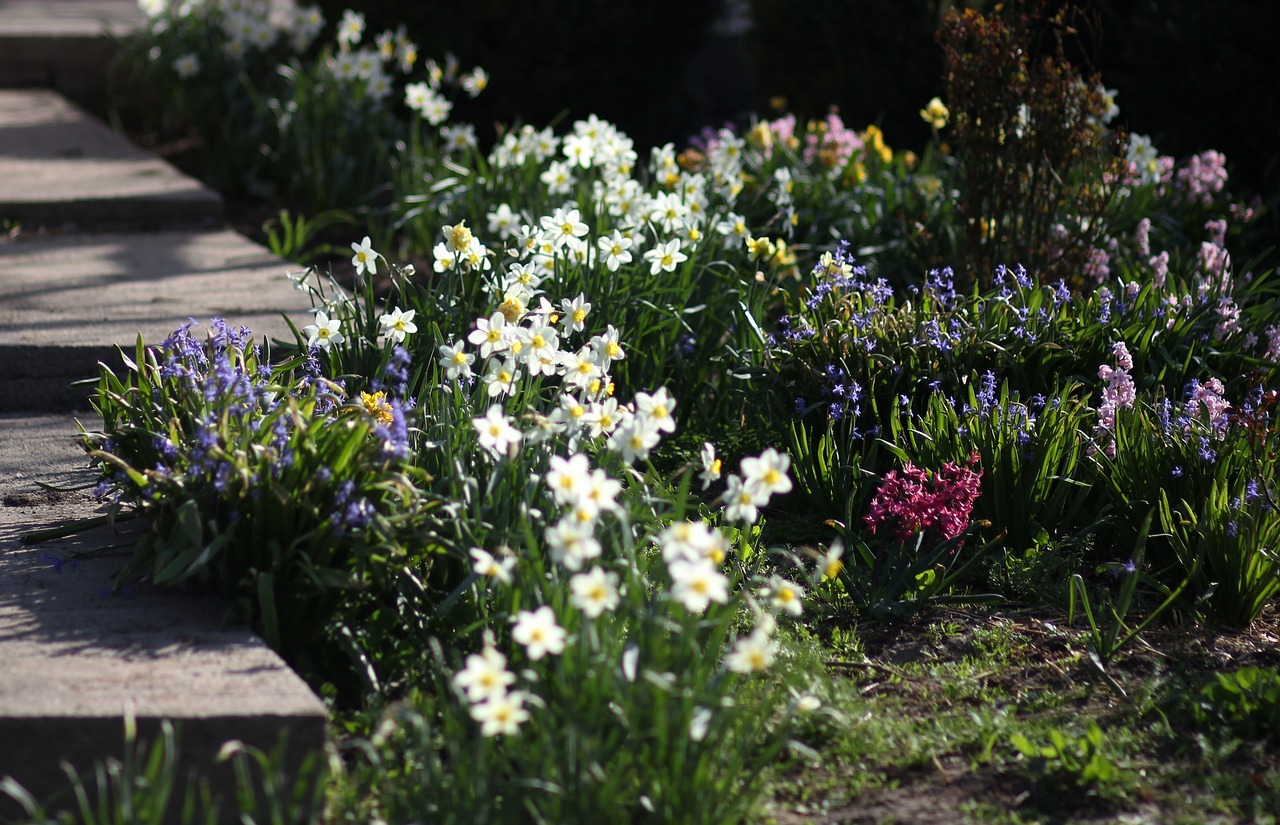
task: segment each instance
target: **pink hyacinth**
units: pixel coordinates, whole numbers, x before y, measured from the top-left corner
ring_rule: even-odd
[[[1266,357],[1273,362],[1280,362],[1280,325],[1274,325],[1265,329],[1265,333],[1268,344],[1266,352]]]
[[[1096,436],[1106,444],[1105,451],[1108,456],[1115,457],[1115,442],[1110,436],[1114,429],[1116,411],[1122,407],[1132,407],[1136,399],[1136,387],[1129,372],[1134,365],[1126,344],[1122,341],[1112,345],[1112,352],[1116,360],[1116,368],[1104,364],[1098,367],[1098,375],[1106,384],[1103,389],[1103,399],[1098,409],[1098,424]]]
[[[1187,403],[1186,413],[1193,418],[1202,409],[1211,427],[1221,434],[1229,422],[1229,413],[1231,406],[1223,396],[1225,389],[1221,381],[1216,378],[1211,378],[1196,386]]]
[[[982,471],[972,469],[979,459],[975,452],[963,466],[950,461],[934,474],[908,462],[900,473],[892,471],[886,474],[879,489],[873,498],[864,521],[873,534],[884,529],[896,540],[906,542],[922,532],[932,529],[944,540],[958,537],[968,526],[973,506],[979,493]]]
[[[1187,162],[1186,166],[1178,170],[1175,176],[1175,183],[1187,202],[1211,205],[1215,195],[1223,190],[1227,182],[1226,159],[1222,153],[1210,150],[1191,157]]]

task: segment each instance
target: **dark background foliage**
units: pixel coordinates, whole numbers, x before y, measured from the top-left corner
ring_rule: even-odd
[[[545,124],[563,113],[574,119],[593,112],[620,125],[643,148],[668,141],[681,142],[703,125],[718,125],[749,108],[767,114],[771,98],[784,97],[788,108],[803,117],[820,117],[834,104],[849,125],[880,124],[891,146],[918,149],[928,134],[917,113],[929,98],[942,92],[942,55],[932,36],[947,6],[992,7],[992,2],[939,0],[693,0],[485,0],[463,3],[363,0],[370,33],[405,23],[426,58],[456,53],[464,68],[481,64],[494,78],[483,97],[459,107],[458,116],[489,130],[495,121]],[[1272,0],[1026,0],[1027,9],[1051,13],[1068,2],[1086,12],[1073,58],[1085,68],[1099,70],[1107,87],[1118,89],[1121,118],[1131,131],[1150,135],[1161,152],[1179,157],[1213,148],[1226,153],[1237,192],[1280,193],[1280,166],[1274,157],[1280,142],[1280,49],[1280,4]],[[336,21],[348,2],[321,0],[327,18]]]
[[[494,123],[525,122],[540,128],[564,115],[566,124],[593,113],[618,125],[642,147],[682,140],[705,124],[716,108],[707,98],[705,55],[719,0],[475,0],[462,3],[436,1],[405,3],[400,0],[319,0],[327,20],[337,21],[345,8],[354,7],[366,14],[366,37],[404,24],[418,46],[420,57],[442,61],[448,51],[457,56],[464,70],[480,65],[492,76],[491,84],[478,99],[458,101],[453,118],[475,123],[483,138],[492,136]]]

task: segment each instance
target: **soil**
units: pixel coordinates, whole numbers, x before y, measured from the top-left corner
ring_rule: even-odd
[[[861,634],[866,659],[857,662],[829,661],[828,666],[859,681],[863,696],[887,695],[895,699],[894,711],[923,718],[953,704],[943,695],[945,686],[914,665],[954,662],[982,654],[972,646],[975,631],[1003,624],[1011,631],[1011,646],[1019,652],[1017,659],[999,664],[983,675],[983,684],[1006,696],[1056,695],[1076,697],[1051,712],[1096,719],[1105,734],[1110,722],[1133,725],[1133,710],[1081,652],[1079,633],[1068,629],[1064,616],[986,613],[952,610],[908,620],[888,629]],[[812,800],[793,805],[781,798],[774,817],[778,825],[968,825],[986,820],[973,818],[964,811],[980,805],[1014,815],[1025,810],[1027,818],[1010,821],[1057,823],[1162,823],[1174,820],[1156,793],[1138,793],[1120,803],[1040,788],[1025,775],[1004,770],[991,762],[975,766],[972,755],[955,753],[935,756],[928,766],[903,770],[888,769],[880,786],[858,793],[854,801],[829,807]],[[1133,693],[1161,674],[1174,674],[1193,683],[1248,666],[1280,668],[1280,609],[1273,605],[1246,630],[1158,625],[1148,629],[1107,668],[1117,687]],[[1231,769],[1263,788],[1274,785],[1280,773],[1280,755],[1273,746],[1269,751],[1242,753]],[[815,788],[840,786],[839,768],[806,767],[794,775],[798,781]],[[1144,759],[1177,761],[1183,756],[1173,752],[1142,755]],[[950,634],[939,640],[929,625],[951,627]]]

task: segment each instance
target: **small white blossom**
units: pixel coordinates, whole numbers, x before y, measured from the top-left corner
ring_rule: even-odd
[[[324,311],[316,311],[316,323],[305,326],[303,332],[308,338],[307,347],[319,347],[326,350],[333,344],[338,344],[344,342],[345,338],[340,331],[341,321],[337,319],[330,319]]]
[[[668,564],[668,570],[673,582],[671,594],[685,609],[692,613],[703,613],[711,602],[725,604],[728,600],[729,579],[714,565],[708,560],[696,560],[678,559]]]
[[[467,658],[465,668],[454,675],[454,683],[466,693],[468,700],[472,702],[481,702],[493,697],[503,695],[516,678],[506,667],[507,660],[504,655],[491,646],[487,646],[479,653],[470,654]]]
[[[473,424],[478,433],[480,446],[488,450],[496,457],[502,457],[512,451],[519,443],[522,437],[521,432],[514,427],[500,404],[495,404],[490,407],[485,416],[473,419]]]
[[[517,615],[511,637],[524,647],[529,658],[536,661],[547,655],[559,655],[565,648],[566,631],[557,624],[554,612],[550,606],[544,605],[533,611],[522,611]]]
[[[768,669],[773,663],[776,657],[777,647],[776,643],[770,635],[758,629],[747,636],[738,638],[732,651],[726,656],[725,665],[729,671],[746,674],[758,672]]]
[[[392,312],[381,316],[379,321],[382,334],[396,343],[401,343],[405,340],[406,336],[417,332],[417,328],[413,320],[417,310],[402,311],[399,307],[395,307]]]
[[[501,734],[514,735],[518,732],[519,726],[530,719],[530,713],[523,707],[527,694],[521,691],[512,692],[493,696],[482,702],[474,705],[470,709],[471,717],[481,723],[481,734],[490,737]]]
[[[351,247],[354,253],[352,263],[357,275],[370,274],[376,274],[378,253],[372,249],[370,238],[366,235],[360,243],[352,243]]]
[[[619,602],[618,581],[617,574],[605,571],[602,567],[593,567],[589,571],[574,575],[569,582],[571,591],[570,602],[588,617],[593,619],[605,612],[612,612]]]

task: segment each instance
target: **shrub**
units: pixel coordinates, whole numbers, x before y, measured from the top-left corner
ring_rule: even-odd
[[[959,214],[965,235],[964,256],[970,278],[985,279],[997,264],[1017,260],[1050,281],[1062,277],[1077,285],[1090,251],[1102,234],[1101,221],[1121,169],[1118,142],[1102,128],[1110,115],[1099,77],[1082,78],[1064,56],[1060,41],[1047,46],[1033,40],[1033,25],[1039,22],[1023,11],[1025,4],[1014,3],[985,15],[974,10],[948,11],[937,35],[945,56],[946,101],[952,112],[953,143],[957,153],[962,184]],[[1051,20],[1050,35],[1067,29],[1064,18]]]

